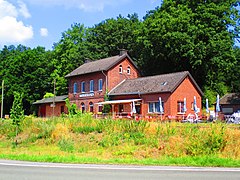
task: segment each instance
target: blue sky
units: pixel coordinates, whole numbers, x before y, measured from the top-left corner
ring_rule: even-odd
[[[0,49],[5,45],[15,45],[22,44],[32,48],[39,46],[43,46],[47,49],[52,49],[53,42],[58,42],[61,37],[61,33],[67,30],[74,23],[81,23],[88,27],[90,27],[108,18],[115,18],[120,14],[126,17],[128,14],[132,14],[136,12],[139,16],[140,19],[145,15],[147,11],[154,9],[161,4],[161,0],[0,0]]]

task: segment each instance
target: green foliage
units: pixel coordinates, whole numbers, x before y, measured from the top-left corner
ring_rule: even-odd
[[[130,14],[126,17],[124,17],[120,15],[115,19],[113,18],[107,19],[89,29],[89,34],[87,38],[87,41],[91,44],[90,51],[97,52],[95,53],[99,55],[98,56],[97,58],[107,57],[119,54],[119,49],[125,49],[129,50],[129,54],[135,59],[137,59],[139,54],[139,49],[137,49],[136,43],[137,35],[136,31],[138,31],[141,26],[141,23],[138,18],[138,16],[135,12],[135,14]]]
[[[8,138],[6,139],[11,139],[16,136],[15,130],[15,126],[13,124],[11,120],[3,120],[5,121],[0,121],[0,135],[6,136]]]
[[[47,98],[54,97],[54,94],[52,93],[46,92],[46,93],[43,97],[43,98]]]
[[[105,113],[110,113],[111,109],[111,105],[109,104],[104,104],[103,107],[102,112]],[[108,91],[107,90],[104,96],[104,101],[109,101],[110,100],[108,95]]]
[[[143,28],[139,31],[138,39],[137,41],[143,52],[140,59],[141,63],[141,69],[143,69],[145,74],[155,74],[186,70],[190,71],[190,72],[201,87],[207,86],[211,89],[214,90],[218,89],[221,84],[229,86],[230,79],[226,78],[226,74],[229,74],[232,70],[236,63],[233,47],[234,37],[239,37],[239,31],[236,22],[239,18],[236,8],[237,0],[225,1],[201,1],[196,0],[190,1],[164,0],[162,6],[153,11],[150,11],[146,16],[143,23],[144,24]],[[231,26],[234,31],[227,29]]]
[[[4,104],[4,114],[9,114],[13,102],[13,98],[14,90],[24,94],[23,107],[26,114],[30,114],[33,110],[32,105],[33,102],[43,97],[46,92],[52,90],[51,84],[50,73],[52,72],[51,65],[51,52],[46,50],[42,47],[38,47],[33,49],[20,45],[16,47],[14,46],[5,46],[0,52],[0,80],[4,79],[5,83]]]
[[[79,127],[73,127],[73,132],[77,133],[88,134],[92,132],[96,131],[96,128],[92,126],[81,126]]]
[[[71,139],[67,139],[63,138],[58,142],[58,148],[59,146],[60,150],[67,152],[73,153],[74,151],[74,143]]]
[[[122,140],[122,135],[117,133],[115,134],[111,134],[111,136],[107,136],[103,137],[101,141],[98,142],[98,145],[102,147],[107,147],[118,146]]]
[[[66,106],[68,109],[69,117],[73,117],[75,115],[79,115],[80,116],[82,114],[80,110],[78,110],[76,104],[72,103],[74,104],[71,104],[68,98],[64,101],[66,102]]]
[[[78,162],[75,158],[82,157],[89,163],[89,161],[85,159],[90,156],[106,162],[116,162],[152,164],[158,165],[167,159],[173,164],[189,164],[198,162],[202,166],[209,164],[220,165],[222,161],[225,166],[229,158],[237,160],[240,156],[239,150],[240,142],[239,138],[235,138],[240,135],[240,131],[237,125],[230,126],[222,123],[206,124],[193,124],[169,123],[132,121],[126,120],[94,119],[88,114],[81,116],[83,117],[42,119],[29,116],[22,121],[21,126],[22,130],[18,137],[19,142],[18,146],[11,144],[12,140],[11,134],[14,130],[10,120],[5,120],[0,122],[0,140],[1,158],[6,157],[25,158],[29,157],[42,160],[61,162],[68,157],[69,162]],[[77,127],[79,131],[71,130]],[[74,155],[75,152],[82,155]],[[12,148],[20,147],[17,150]],[[108,160],[110,156],[112,161]],[[102,130],[98,132],[98,128]]]
[[[221,126],[213,126],[212,124],[209,132],[207,136],[202,135],[200,130],[197,128],[196,127],[191,129],[191,133],[189,135],[189,141],[186,148],[187,154],[193,156],[206,155],[210,155],[218,153],[223,150],[223,149],[226,145],[227,141],[224,137],[224,134],[226,129],[223,125]]]
[[[22,101],[22,97],[23,95],[17,92],[14,92],[14,99],[11,111],[9,112],[11,113],[10,117],[13,121],[13,124],[17,126],[19,126],[21,121],[24,119],[24,113]]]
[[[229,91],[238,92],[240,88],[239,75],[240,77],[240,52],[239,47],[234,47],[234,40],[239,40],[239,8],[235,8],[240,4],[237,0],[222,1],[176,0],[164,0],[160,7],[148,12],[141,22],[136,14],[131,14],[126,17],[119,15],[119,17],[107,19],[93,26],[88,28],[81,24],[77,23],[73,24],[70,28],[63,32],[60,40],[54,44],[54,49],[51,51],[46,51],[44,47],[29,48],[22,45],[14,46],[4,46],[0,52],[0,81],[5,80],[5,89],[4,114],[8,114],[11,108],[13,101],[13,92],[17,91],[24,94],[23,107],[26,114],[31,114],[36,107],[32,106],[33,102],[43,97],[46,92],[51,92],[53,88],[53,79],[56,79],[56,95],[66,94],[68,89],[66,75],[79,66],[83,64],[86,59],[99,59],[119,54],[119,49],[127,49],[132,58],[137,63],[142,75],[152,75],[187,70],[191,73],[201,88],[208,91],[216,92],[222,95]],[[104,112],[110,112],[110,105],[104,105]]]

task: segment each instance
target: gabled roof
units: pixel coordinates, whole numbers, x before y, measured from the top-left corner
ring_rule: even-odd
[[[106,58],[89,62],[82,65],[64,77],[69,77],[86,74],[96,72],[102,71],[106,71],[108,70],[117,64],[122,60],[126,58],[128,58],[130,62],[134,65],[136,69],[138,69],[136,65],[135,65],[133,61],[127,53],[122,54],[124,55],[119,55]]]
[[[239,106],[240,102],[240,93],[230,93],[225,95],[221,98],[220,99],[220,104],[229,104],[233,105],[233,104],[237,105],[238,104]]]
[[[34,105],[41,104],[53,103],[54,97],[49,97],[51,98],[44,98],[41,100],[39,100],[33,103]],[[63,95],[61,96],[55,96],[55,100],[56,104],[58,102],[65,102],[66,98],[68,98],[68,95]]]
[[[109,95],[116,95],[135,94],[140,94],[157,93],[168,92],[172,93],[181,83],[188,75],[201,95],[203,95],[203,93],[191,75],[188,71],[182,71],[184,72],[179,72],[167,74],[158,75],[152,76],[133,79],[128,79],[122,82],[117,86],[109,92]]]

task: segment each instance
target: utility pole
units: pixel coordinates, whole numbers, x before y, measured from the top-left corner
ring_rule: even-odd
[[[56,85],[56,79],[54,79],[54,84],[53,95],[54,93],[53,102],[53,117],[55,114],[55,97],[56,91],[55,93]]]
[[[4,80],[2,80],[2,94],[1,98],[2,96],[1,101],[1,117],[0,118],[3,118],[3,106],[4,92]]]

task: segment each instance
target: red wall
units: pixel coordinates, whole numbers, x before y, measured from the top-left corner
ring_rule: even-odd
[[[89,103],[91,102],[93,103],[94,113],[98,113],[98,106],[96,103],[105,101],[104,100],[104,95],[106,92],[106,82],[108,86],[108,91],[109,91],[125,79],[134,78],[140,77],[138,71],[135,67],[128,59],[129,58],[126,58],[112,68],[107,72],[98,72],[76,76],[69,78],[69,92],[68,96],[71,103],[75,103],[80,110],[81,108],[81,104],[84,103],[86,111],[90,111],[90,108]],[[85,81],[85,92],[84,94],[89,94],[90,92],[90,80],[94,80],[94,96],[83,97],[79,97],[79,95],[83,94],[81,93],[81,82]],[[102,91],[98,91],[98,82],[99,78],[103,80],[103,89]],[[78,83],[78,92],[75,94],[73,94],[73,89],[74,83]],[[119,73],[119,65],[122,65],[122,73]],[[128,66],[129,66],[131,70],[130,74],[127,74],[127,70]],[[108,76],[107,81],[105,75],[107,75]]]
[[[112,90],[112,89],[125,79],[131,79],[139,77],[139,73],[137,69],[135,67],[128,59],[129,58],[126,58],[121,61],[121,62],[116,65],[111,69],[108,72],[108,91]],[[127,74],[127,70],[128,66],[130,67],[131,71],[131,73],[129,74]],[[122,73],[119,73],[119,66],[122,65]]]
[[[148,110],[149,102],[158,102],[160,96],[164,104],[164,116],[178,116],[180,117],[184,114],[178,114],[178,110],[177,109],[178,105],[178,101],[184,101],[184,98],[186,98],[187,111],[184,115],[188,115],[189,113],[194,114],[194,110],[192,109],[192,105],[194,96],[196,96],[197,102],[197,107],[200,108],[200,112],[199,115],[201,115],[201,108],[202,108],[201,103],[201,97],[200,92],[198,92],[192,81],[187,77],[183,80],[183,81],[176,89],[171,95],[170,91],[169,93],[156,93],[150,94],[134,95],[120,96],[116,96],[113,98],[114,100],[121,99],[142,99],[141,108],[141,113],[143,117],[155,114],[156,113],[149,113]]]
[[[51,117],[53,114],[53,108],[49,106],[51,105],[49,104],[41,104],[39,108],[38,115],[38,116],[43,117]],[[56,102],[55,105],[54,112],[54,116],[60,116],[61,114],[61,106],[64,106],[64,113],[67,114],[68,112],[67,107],[64,105],[67,103],[63,102]],[[42,111],[39,109],[43,108],[47,109],[45,110],[45,114],[43,114],[39,111]]]
[[[80,110],[81,108],[81,103],[84,103],[86,112],[87,111],[89,111],[89,104],[91,101],[94,105],[94,112],[97,112],[98,105],[94,104],[96,103],[104,101],[104,95],[106,91],[106,79],[105,75],[101,72],[97,72],[95,73],[82,75],[80,76],[71,77],[69,80],[69,92],[68,96],[71,103],[75,103]],[[89,94],[90,92],[90,80],[94,80],[94,96],[80,97],[79,96],[83,94]],[[99,91],[98,88],[98,80],[101,79],[102,79],[103,84],[102,85],[102,91]],[[76,94],[73,94],[73,89],[74,83],[77,83],[78,87],[78,90]],[[85,81],[85,93],[82,93],[81,86],[81,82]]]
[[[186,98],[186,102],[187,110],[186,114],[190,114],[189,113],[193,114],[194,112],[192,105],[194,100],[194,96],[196,96],[197,106],[200,110],[199,115],[203,112],[201,112],[202,106],[202,100],[200,92],[198,92],[196,87],[195,87],[193,83],[189,77],[186,77],[179,87],[174,91],[171,97],[171,102],[170,106],[171,108],[170,112],[173,114],[177,114],[177,101],[183,101],[185,97]]]

